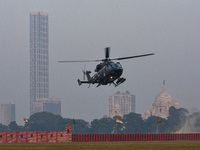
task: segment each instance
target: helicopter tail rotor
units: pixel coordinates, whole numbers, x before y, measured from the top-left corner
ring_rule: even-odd
[[[88,81],[89,80],[91,79],[90,73],[92,72],[90,71],[86,71],[85,68],[85,64],[84,66],[84,70],[82,70],[83,74],[83,79],[85,82],[85,77],[86,75]]]
[[[82,70],[83,74],[83,80],[85,81],[86,72],[85,69],[85,64],[84,66],[84,70]]]
[[[83,74],[83,79],[85,82],[85,76],[86,74],[84,70],[82,70]]]

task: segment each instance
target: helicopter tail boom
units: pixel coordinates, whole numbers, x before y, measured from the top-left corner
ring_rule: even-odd
[[[83,84],[84,83],[90,84],[90,82],[86,81],[81,81],[80,79],[76,80],[78,81],[79,86]]]

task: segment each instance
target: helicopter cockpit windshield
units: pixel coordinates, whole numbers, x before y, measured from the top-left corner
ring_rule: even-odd
[[[112,71],[112,69],[122,69],[122,65],[118,62],[117,63],[111,62],[109,63],[109,67]]]
[[[116,65],[118,69],[122,69],[122,65],[118,62],[114,65]]]

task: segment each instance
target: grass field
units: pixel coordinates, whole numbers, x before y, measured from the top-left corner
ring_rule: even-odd
[[[170,141],[166,142],[99,142],[71,143],[1,143],[0,146],[0,150],[25,150],[23,149],[30,150],[136,150],[134,149],[141,150],[200,150],[200,141],[177,141],[173,142]]]

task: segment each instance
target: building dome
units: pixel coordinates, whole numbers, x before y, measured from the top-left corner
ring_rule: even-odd
[[[145,119],[146,119],[150,116],[157,116],[167,119],[167,118],[169,115],[169,109],[172,105],[173,106],[177,109],[181,108],[180,107],[179,103],[177,101],[175,102],[172,97],[166,90],[165,83],[162,88],[162,89],[161,93],[158,94],[155,99],[154,103],[152,105],[153,107],[150,112],[148,111],[145,112]]]
[[[173,104],[174,106],[174,101],[171,95],[166,91],[166,87],[164,86],[163,85],[161,93],[159,93],[156,97],[154,102],[152,106],[154,107],[155,106],[170,106],[170,108]]]

